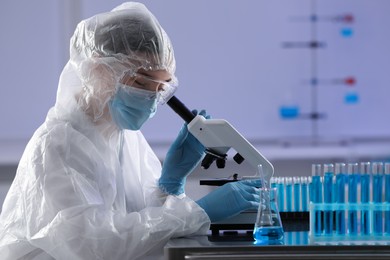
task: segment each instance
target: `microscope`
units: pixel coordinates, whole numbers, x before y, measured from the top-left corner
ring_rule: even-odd
[[[233,158],[236,163],[241,164],[245,159],[254,168],[256,173],[251,176],[245,176],[240,179],[252,179],[256,178],[261,180],[263,185],[270,185],[270,180],[274,173],[274,169],[272,164],[226,120],[218,119],[206,119],[202,116],[193,114],[176,96],[172,96],[167,103],[187,124],[188,131],[198,139],[206,148],[206,154],[201,163],[201,167],[205,169],[209,168],[211,164],[215,161],[218,168],[224,168],[227,158],[227,154],[230,149],[234,149],[236,153]],[[227,233],[238,233],[238,230],[252,230],[257,217],[257,211],[249,210],[243,212],[238,215],[223,221],[211,223],[210,229],[212,233],[211,238],[217,241],[220,239],[226,239],[225,236],[220,236],[220,231],[224,229],[223,235],[228,230],[235,230]],[[231,180],[224,179],[212,180],[201,180],[199,185],[220,186],[228,182],[239,181],[238,177]],[[243,237],[247,240],[247,234]],[[251,233],[249,238],[252,239]]]
[[[246,176],[243,178],[258,178],[264,181],[266,185],[270,185],[270,180],[274,173],[274,169],[272,164],[226,120],[218,119],[206,119],[200,115],[194,115],[176,96],[172,96],[167,103],[187,124],[188,131],[198,139],[206,148],[206,155],[202,161],[201,167],[205,169],[209,168],[211,164],[215,161],[218,168],[224,168],[227,158],[227,153],[230,149],[234,149],[236,153],[233,158],[236,163],[240,164],[245,160],[256,170],[256,174],[252,176]],[[262,167],[262,173],[257,169]]]

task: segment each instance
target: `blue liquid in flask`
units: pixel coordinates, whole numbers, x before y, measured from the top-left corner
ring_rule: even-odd
[[[261,227],[255,228],[253,233],[254,239],[258,242],[263,242],[279,240],[283,239],[284,233],[283,228],[281,227],[274,227],[270,226],[272,227]]]
[[[260,188],[260,204],[258,210],[255,226],[253,233],[253,237],[256,241],[255,244],[281,244],[282,242],[284,232],[280,218],[279,212],[276,201],[277,201],[277,188]]]

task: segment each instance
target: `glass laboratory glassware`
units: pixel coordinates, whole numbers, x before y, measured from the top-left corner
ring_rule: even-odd
[[[270,188],[264,187],[260,189],[260,204],[258,210],[253,236],[257,244],[271,244],[281,242],[284,236],[284,233],[277,204],[277,188]]]
[[[324,176],[323,179],[323,195],[324,203],[332,203],[333,180],[334,172],[334,165],[330,163],[331,164],[324,164],[323,167]],[[327,209],[324,213],[324,230],[325,234],[329,235],[332,234],[333,230],[333,212]]]
[[[320,164],[313,164],[312,167],[312,179],[310,193],[310,200],[312,203],[319,204],[323,203],[323,192],[321,178],[321,173],[322,165]],[[318,210],[314,211],[314,218],[315,222],[314,227],[314,234],[319,235],[321,234],[323,229],[322,220],[322,212]]]
[[[348,202],[351,203],[357,203],[357,191],[358,181],[360,177],[359,170],[359,164],[357,163],[348,163],[347,165],[348,183]],[[348,231],[350,235],[356,235],[358,231],[358,227],[357,223],[358,217],[357,210],[351,208],[348,212]]]
[[[335,174],[336,178],[335,187],[335,201],[336,203],[345,204],[346,176],[347,171],[346,168],[346,164],[344,163],[336,163],[335,166]],[[337,233],[338,234],[342,235],[346,233],[346,226],[345,222],[346,216],[346,212],[343,210],[337,210],[336,213],[335,228]]]
[[[385,201],[386,203],[390,203],[390,163],[386,162],[385,165]],[[385,231],[387,235],[390,235],[390,212],[388,209],[385,213]]]
[[[301,185],[300,178],[296,176],[294,176],[293,179],[293,189],[294,197],[293,195],[294,201],[294,207],[293,211],[296,212],[302,211],[301,210],[300,204],[301,200]]]
[[[384,178],[383,163],[381,162],[374,162],[372,163],[373,185],[372,187],[373,191],[373,201],[376,205],[378,202],[378,204],[382,203],[383,187],[383,176]],[[383,232],[383,216],[383,212],[379,210],[375,210],[373,214],[373,228],[374,234],[382,234]]]
[[[285,187],[285,177],[279,177],[278,180],[277,184],[277,188],[278,198],[277,197],[278,208],[280,212],[285,212],[284,200],[285,196],[285,191],[284,193]]]
[[[370,201],[370,191],[371,167],[370,162],[361,162],[360,165],[360,172],[361,176],[360,179],[361,189],[360,187],[361,193],[361,203],[369,203]],[[365,235],[369,235],[371,233],[370,228],[370,212],[367,210],[362,210],[361,213],[361,227],[360,232]]]
[[[308,184],[309,182],[308,177],[304,176],[302,176],[300,182],[301,180],[301,194],[302,200],[301,198],[302,204],[302,211],[305,212],[309,211],[308,208],[309,203],[308,196]]]
[[[286,177],[285,187],[286,193],[286,211],[288,212],[292,212],[293,200],[293,188],[292,190],[293,185],[293,181],[292,177]]]

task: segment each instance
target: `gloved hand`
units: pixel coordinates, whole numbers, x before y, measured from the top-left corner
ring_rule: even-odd
[[[203,208],[210,218],[211,222],[219,221],[233,216],[238,214],[244,210],[253,209],[257,210],[259,205],[261,181],[258,179],[254,180],[246,180],[235,182],[231,182],[224,185],[211,192],[196,202],[199,206]]]
[[[184,124],[179,133],[176,139],[172,144],[168,151],[165,159],[163,163],[162,172],[159,182],[159,186],[161,190],[169,194],[178,195],[184,193],[184,187],[186,182],[186,178],[202,160],[205,154],[205,148],[192,134],[188,132],[187,124]],[[208,119],[210,116],[206,114],[206,110],[201,110],[199,114]],[[197,110],[193,110],[193,114],[198,114]]]

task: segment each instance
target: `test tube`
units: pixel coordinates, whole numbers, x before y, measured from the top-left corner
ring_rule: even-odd
[[[336,201],[337,192],[336,187],[336,177],[337,176],[333,175],[332,186],[332,202],[335,203]]]
[[[313,191],[313,180],[312,176],[309,176],[308,179],[308,185],[309,195],[308,193],[309,197],[309,205],[310,203],[310,202],[314,202],[313,199],[314,198]]]
[[[390,203],[390,163],[385,163],[385,202]],[[385,231],[389,236],[390,232],[390,212],[388,209],[385,213]]]
[[[302,176],[300,181],[301,183],[301,208],[303,212],[308,211],[308,178],[306,176]]]
[[[372,163],[373,185],[372,189],[373,191],[373,201],[376,205],[376,203],[380,203],[382,202],[383,182],[383,163],[379,162],[375,162],[373,163]],[[383,221],[382,220],[383,216],[382,215],[383,211],[375,210],[373,214],[373,228],[374,234],[381,234],[382,232],[382,225]]]
[[[278,203],[279,212],[283,212],[285,211],[284,202],[284,187],[285,177],[279,177],[277,184],[277,189],[278,197],[277,195]]]
[[[300,197],[301,191],[301,187],[300,178],[295,176],[294,175],[293,180],[294,200],[294,210],[295,212],[299,212],[300,211],[300,207],[301,195]]]
[[[371,168],[370,162],[362,162],[360,163],[361,193],[361,203],[369,203],[370,201],[370,190]],[[365,235],[371,234],[370,233],[370,218],[369,211],[367,210],[362,210],[361,215],[361,233]]]
[[[336,185],[335,183],[336,189],[335,202],[339,204],[345,204],[345,191],[346,169],[346,164],[344,163],[336,163],[335,165]],[[337,210],[336,213],[336,230],[337,234],[345,234],[346,229],[345,224],[345,211],[343,210]]]
[[[287,212],[291,212],[293,211],[292,208],[293,193],[292,188],[292,177],[286,177],[285,181],[286,193],[286,210]]]
[[[358,163],[348,163],[347,167],[348,179],[348,202],[351,203],[357,203],[357,187],[359,175],[358,174],[358,167],[359,167]],[[357,212],[354,208],[353,210],[349,209],[348,214],[348,229],[350,234],[355,235],[356,235],[358,230],[357,223]]]
[[[323,187],[324,185],[324,203],[332,203],[333,178],[334,174],[334,165],[332,164],[324,164],[323,168],[324,176]],[[324,230],[325,234],[332,234],[333,230],[333,214],[331,210],[326,210],[324,213]]]
[[[271,185],[271,188],[276,188],[277,178],[278,177],[271,177],[270,181]]]
[[[321,173],[322,165],[320,164],[313,164],[312,167],[312,176],[311,191],[310,195],[311,199],[312,202],[317,204],[322,203],[322,190],[321,177]],[[316,235],[320,235],[322,232],[322,226],[321,211],[319,210],[315,210],[314,213],[315,214],[314,218],[315,226],[314,225],[315,230],[314,231]]]

